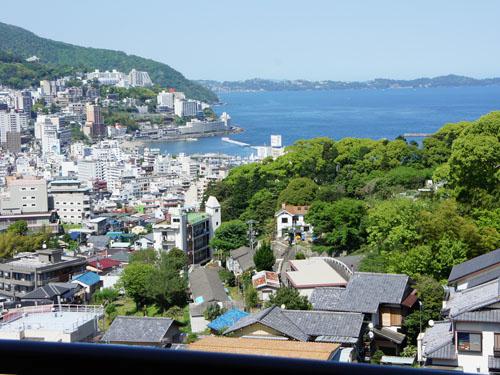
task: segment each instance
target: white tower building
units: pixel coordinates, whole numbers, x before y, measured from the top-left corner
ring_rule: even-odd
[[[216,230],[221,224],[221,207],[216,197],[212,196],[210,196],[207,201],[205,205],[205,212],[210,215],[210,221],[211,225],[210,232],[211,230],[210,237],[212,238]]]

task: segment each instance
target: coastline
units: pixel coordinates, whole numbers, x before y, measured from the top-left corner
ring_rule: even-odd
[[[170,136],[162,138],[136,138],[124,140],[120,140],[120,145],[125,148],[141,147],[153,142],[163,142],[167,143],[169,142],[190,141],[197,138],[204,138],[222,136],[232,134],[238,134],[244,132],[245,130],[243,127],[233,126],[230,130],[209,132],[195,133],[191,133],[186,135],[182,135]]]

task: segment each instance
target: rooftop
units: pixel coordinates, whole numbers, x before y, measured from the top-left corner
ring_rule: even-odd
[[[500,249],[495,250],[459,264],[453,267],[449,277],[448,282],[452,282],[457,280],[463,277],[495,265],[500,263]]]
[[[113,321],[111,325],[102,338],[102,342],[124,342],[147,343],[160,343],[163,341],[164,337],[174,322],[172,319],[166,318],[140,317],[134,316],[118,316]]]
[[[274,340],[264,339],[232,338],[209,336],[211,337],[205,337],[196,342],[189,345],[189,349],[200,351],[238,354],[272,356],[277,357],[299,358],[315,360],[329,360],[334,352],[338,349],[339,345],[330,343],[308,343],[293,341]]]
[[[187,220],[189,224],[195,224],[199,222],[203,221],[209,218],[209,215],[205,213],[197,212],[190,212],[188,213],[187,214]]]
[[[312,258],[301,260],[291,260],[290,263],[293,270],[285,273],[287,277],[295,288],[312,288],[326,286],[344,286],[348,281],[344,278],[321,257],[312,257]]]

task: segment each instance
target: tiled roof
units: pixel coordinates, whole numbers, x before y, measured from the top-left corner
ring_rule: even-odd
[[[214,269],[202,267],[197,267],[189,273],[189,283],[191,292],[194,300],[202,296],[204,303],[215,301],[220,302],[229,301],[227,294],[218,274],[218,271]]]
[[[93,261],[89,262],[89,265],[94,268],[101,270],[107,270],[114,267],[119,266],[121,263],[119,261],[109,258],[103,258]]]
[[[108,236],[104,235],[93,235],[88,237],[87,242],[87,243],[91,244],[96,248],[104,248],[109,245],[110,239]]]
[[[453,267],[448,279],[448,282],[451,282],[473,273],[491,266],[496,264],[500,264],[500,249],[498,249],[482,255],[457,265]]]
[[[402,344],[404,340],[407,336],[403,334],[386,327],[381,327],[383,328],[374,328],[373,331],[374,332],[376,336],[380,336],[393,342],[397,344]]]
[[[454,359],[456,356],[453,343],[453,335],[450,321],[444,321],[440,322],[435,322],[434,326],[427,328],[423,340],[424,350],[424,354],[427,358],[444,359]]]
[[[132,316],[118,316],[113,321],[111,325],[102,338],[102,342],[114,342],[161,343],[165,335],[173,323],[173,319],[165,318],[137,317]]]
[[[462,291],[458,291],[451,294],[449,301],[447,301],[445,309],[443,311],[444,315],[447,315],[452,318],[465,312],[476,310],[500,301],[500,283],[498,279],[490,282],[483,284],[473,288],[466,289]]]
[[[25,294],[21,299],[52,299],[57,296],[62,296],[67,293],[77,288],[82,288],[79,286],[74,284],[68,283],[50,283],[46,285],[38,288],[30,292]]]
[[[240,267],[245,271],[251,269],[255,267],[255,264],[253,258],[254,254],[252,253],[250,248],[245,246],[241,247],[230,251],[230,256],[239,263]]]
[[[454,321],[475,322],[487,322],[500,323],[500,309],[493,309],[491,310],[487,310],[467,312],[458,315],[453,318]]]
[[[500,266],[499,266],[490,271],[486,272],[471,279],[467,281],[467,288],[471,288],[488,282],[500,278]]]
[[[330,338],[329,340],[324,340],[331,342],[332,337],[339,337],[344,342],[359,337],[363,319],[362,314],[339,313],[301,310],[283,310],[278,307],[274,306],[239,320],[236,324],[229,328],[225,333],[234,332],[254,324],[259,323],[271,328],[290,338],[301,341],[311,341],[321,336]]]
[[[355,272],[347,284],[346,289],[334,288],[316,288],[313,292],[310,299],[314,309],[322,310],[373,313],[377,312],[380,304],[401,304],[410,290],[408,287],[409,279],[408,275]]]

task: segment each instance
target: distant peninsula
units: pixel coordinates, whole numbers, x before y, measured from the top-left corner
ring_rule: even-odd
[[[281,80],[261,79],[257,78],[241,81],[227,81],[199,80],[198,83],[216,93],[233,92],[279,91],[325,90],[358,89],[387,89],[410,88],[452,87],[473,86],[483,86],[496,85],[500,84],[500,78],[494,78],[478,79],[469,77],[450,74],[445,76],[440,76],[432,78],[421,78],[410,80],[400,80],[380,78],[368,81],[339,81],[327,80],[319,81],[297,80]]]

